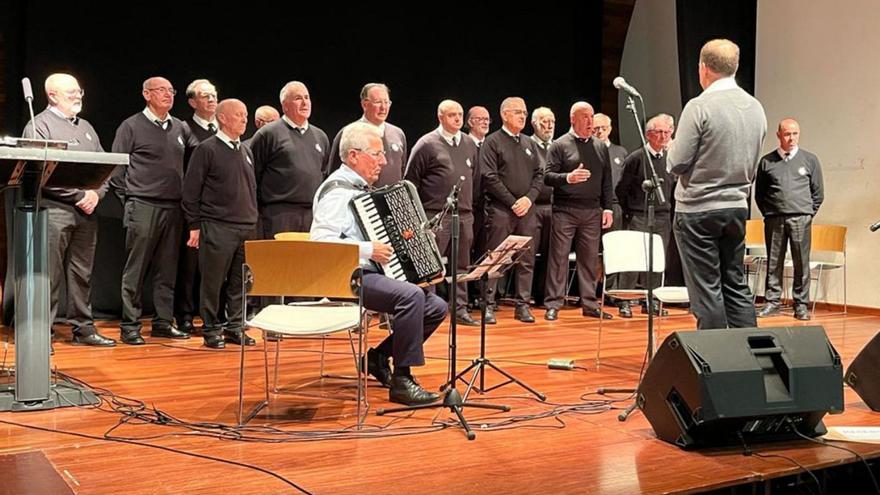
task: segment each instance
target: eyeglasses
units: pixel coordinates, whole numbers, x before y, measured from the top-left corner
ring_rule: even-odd
[[[369,100],[368,98],[367,102],[373,105],[380,105],[391,106],[392,102],[390,99],[386,100]]]
[[[477,123],[491,123],[491,119],[488,117],[472,117],[470,120]]]
[[[523,109],[508,109],[504,111],[507,112],[511,113],[515,115],[526,115],[528,114],[527,110]]]
[[[353,148],[354,150],[368,155],[375,159],[378,159],[381,155],[381,157],[385,157],[387,153],[383,150],[368,150],[356,148]]]
[[[72,90],[68,90],[59,92],[62,93],[66,96],[71,97],[78,97],[76,96],[83,97],[85,93],[86,92],[82,89],[76,89]]]
[[[610,127],[608,126],[598,126],[594,125],[593,128],[594,130],[601,131],[605,131],[610,129]]]
[[[161,94],[168,94],[172,95],[172,96],[177,94],[177,91],[173,88],[159,87],[161,88],[147,88],[147,91],[155,91],[160,93]]]
[[[216,94],[218,93],[200,93],[196,96],[201,99],[211,100],[212,99],[216,100],[218,95]]]
[[[646,132],[653,133],[663,135],[672,135],[674,131],[672,130],[665,130],[651,129]]]

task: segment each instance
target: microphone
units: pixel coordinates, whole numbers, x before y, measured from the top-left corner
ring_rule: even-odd
[[[627,83],[625,79],[621,76],[619,76],[614,79],[612,84],[616,89],[621,90],[625,92],[631,96],[638,98],[642,98],[638,91],[634,87]]]
[[[22,82],[22,86],[24,97],[28,104],[31,120],[32,138],[35,139],[37,138],[35,128],[35,121],[33,107],[33,93],[31,83],[28,77],[24,77],[21,82]]]
[[[880,229],[880,221],[876,222],[868,228],[872,232],[878,231],[876,230]]]

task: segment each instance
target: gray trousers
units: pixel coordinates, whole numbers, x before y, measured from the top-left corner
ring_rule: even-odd
[[[460,214],[459,247],[457,254],[458,273],[462,274],[467,273],[470,259],[470,252],[473,241],[473,216],[471,212]],[[444,217],[440,229],[435,232],[437,244],[441,254],[451,261],[451,224],[452,220],[451,214]],[[467,283],[459,283],[457,291],[455,314],[467,313]],[[438,212],[434,211],[427,211],[426,216],[431,219]],[[428,290],[432,293],[436,293],[436,287],[432,285]],[[452,271],[447,265],[447,276],[451,276]]]
[[[558,309],[562,307],[566,293],[566,284],[571,246],[574,241],[577,263],[577,275],[582,306],[585,308],[594,309],[600,306],[596,296],[596,287],[599,271],[599,248],[601,232],[602,208],[564,208],[554,207],[546,287],[545,306],[549,309]]]
[[[781,215],[765,217],[764,222],[765,240],[768,257],[768,266],[765,289],[765,299],[768,303],[779,304],[782,292],[782,281],[787,247],[790,246],[793,265],[793,276],[792,295],[795,305],[805,305],[809,304],[810,286],[810,272],[809,261],[810,255],[812,215]]]
[[[200,314],[204,324],[203,334],[207,336],[218,335],[222,330],[221,315],[225,313],[228,319],[227,333],[241,333],[243,312],[242,277],[242,265],[244,261],[244,241],[255,238],[255,227],[248,228],[215,222],[206,221],[201,223],[198,254],[201,274],[200,297]],[[221,292],[225,287],[225,300],[221,296]]]
[[[487,249],[495,249],[509,235],[535,236],[536,215],[534,206],[522,217],[518,217],[508,208],[501,205],[493,204],[487,208],[486,224],[487,234]],[[531,298],[531,287],[533,278],[534,260],[534,250],[524,254],[520,259],[520,264],[515,268],[516,305],[528,305]],[[487,298],[487,304],[494,304],[498,279],[489,279],[487,286],[488,293]],[[533,245],[537,241],[533,239]]]
[[[82,336],[87,336],[95,333],[94,324],[90,302],[90,285],[97,239],[97,219],[92,215],[86,215],[74,206],[47,200],[48,227],[50,290],[51,309],[50,322],[54,321],[59,311],[61,286],[66,280],[66,319],[73,327],[73,333]]]
[[[123,313],[120,326],[124,332],[140,331],[141,326],[143,285],[150,268],[153,276],[153,298],[156,314],[153,320],[153,327],[170,327],[173,315],[174,295],[179,247],[182,225],[182,213],[180,207],[176,205],[168,208],[155,206],[135,199],[128,199],[124,204],[123,223],[126,228],[125,246],[126,250],[126,260],[122,276],[121,290]]]

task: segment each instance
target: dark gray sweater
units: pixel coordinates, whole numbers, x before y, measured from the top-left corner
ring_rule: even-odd
[[[528,197],[534,205],[543,185],[544,172],[541,167],[537,144],[526,135],[520,134],[518,142],[501,128],[486,137],[480,149],[479,159],[483,190],[487,197],[487,203],[498,204],[504,208],[510,208],[520,197]]]
[[[820,163],[816,155],[799,148],[796,154],[786,163],[776,150],[762,157],[758,167],[755,184],[755,202],[764,216],[791,214],[816,215],[824,199],[823,179]]]
[[[440,134],[438,129],[420,137],[413,148],[409,159],[405,178],[416,186],[424,209],[428,211],[438,211],[444,208],[447,198],[453,187],[461,176],[465,177],[459,195],[459,211],[463,213],[471,212],[473,208],[473,193],[475,170],[477,166],[477,148],[473,140],[464,135],[457,147],[451,146]]]
[[[387,164],[383,166],[378,180],[373,187],[380,187],[398,182],[404,177],[407,160],[407,143],[405,134],[402,129],[385,121],[385,130],[383,141]],[[338,169],[342,163],[339,152],[342,130],[341,128],[333,140],[330,155],[330,173]]]
[[[599,208],[612,211],[614,196],[608,146],[591,137],[584,142],[569,132],[556,140],[550,147],[545,182],[554,187],[553,200],[554,207],[576,208],[578,209]],[[573,184],[567,183],[567,174],[578,168],[581,163],[591,172],[590,178],[584,182]]]
[[[232,225],[244,228],[253,228],[257,221],[257,205],[253,161],[250,150],[242,145],[238,151],[233,149],[218,137],[213,136],[200,144],[193,152],[185,178],[182,205],[186,220],[192,229],[198,228],[203,221],[208,221]]]

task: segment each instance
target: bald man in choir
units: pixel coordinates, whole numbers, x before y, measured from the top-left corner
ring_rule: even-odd
[[[473,239],[473,191],[474,177],[479,174],[477,170],[477,148],[475,143],[461,132],[463,121],[463,107],[453,100],[445,100],[438,105],[437,115],[439,122],[438,128],[424,135],[416,142],[409,159],[405,178],[415,185],[427,216],[432,218],[446,207],[447,199],[455,186],[459,183],[458,206],[460,217],[460,237],[457,252],[458,273],[466,273]],[[450,314],[454,313],[459,325],[479,326],[467,311],[467,286],[463,283],[458,286],[455,308],[450,308]],[[438,248],[449,260],[452,248],[451,237],[452,216],[449,211],[435,231]]]
[[[382,169],[378,181],[374,184],[376,188],[396,183],[404,177],[407,160],[407,141],[403,130],[387,121],[391,106],[390,91],[384,83],[368,83],[361,89],[360,98],[363,115],[358,121],[370,124],[378,128],[381,134],[387,163]],[[330,172],[334,171],[339,168],[342,163],[339,152],[342,130],[340,130],[334,139],[332,146]]]
[[[255,237],[257,218],[256,184],[253,159],[249,149],[241,145],[240,138],[247,126],[247,108],[240,100],[227,99],[220,102],[217,108],[219,129],[216,135],[202,142],[194,151],[185,177],[182,205],[189,231],[188,246],[198,249],[199,265],[202,273],[199,305],[205,346],[214,349],[224,348],[226,342],[242,345],[253,345],[255,341],[244,332],[242,317],[242,265],[244,261],[244,241]],[[220,316],[224,311],[228,317],[226,329],[221,325]],[[226,288],[224,308],[220,290]]]
[[[279,119],[280,119],[280,114],[275,108],[269,105],[264,105],[257,108],[254,113],[254,120],[255,130],[259,130],[264,126]],[[252,137],[243,141],[242,144],[250,148],[253,137]]]
[[[126,259],[121,280],[122,307],[121,342],[131,345],[146,344],[141,334],[142,298],[144,284],[148,275],[152,276],[153,299],[155,314],[152,320],[152,336],[186,340],[190,335],[172,326],[176,277],[183,218],[181,207],[185,151],[188,146],[196,146],[198,142],[184,122],[170,115],[176,91],[168,80],[162,77],[152,77],[143,82],[141,94],[147,106],[121,123],[117,130],[111,151],[130,154],[130,165],[111,179],[111,186],[124,203],[123,225],[126,229],[125,238]]]
[[[47,187],[42,189],[48,220],[50,292],[50,322],[54,322],[59,310],[61,285],[65,285],[67,297],[65,309],[65,318],[72,326],[73,344],[96,346],[115,346],[115,341],[98,333],[94,325],[90,300],[90,286],[98,229],[94,211],[108,189],[106,183],[96,189],[54,188]],[[44,83],[48,104],[47,109],[39,113],[25,127],[23,136],[66,141],[70,150],[81,151],[104,152],[97,133],[89,122],[78,116],[83,107],[84,92],[75,78],[69,74],[57,73],[49,76]]]
[[[275,234],[282,232],[309,232],[312,220],[312,200],[317,189],[328,174],[329,152],[329,139],[324,131],[309,121],[312,113],[312,103],[309,91],[304,82],[290,81],[279,91],[283,115],[280,119],[267,124],[258,130],[251,140],[250,147],[253,155],[262,238],[272,239]]]

